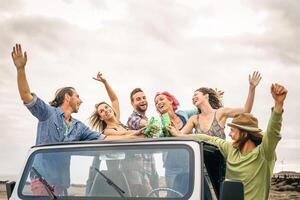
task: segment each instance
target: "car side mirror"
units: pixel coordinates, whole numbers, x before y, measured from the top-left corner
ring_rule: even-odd
[[[7,198],[8,200],[11,196],[16,183],[15,181],[10,181],[6,182],[6,190]]]
[[[242,182],[238,180],[227,179],[222,182],[220,192],[220,200],[244,200],[244,187]]]

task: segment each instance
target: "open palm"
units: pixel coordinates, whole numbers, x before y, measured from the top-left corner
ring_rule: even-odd
[[[249,75],[249,82],[251,86],[256,87],[259,83],[262,77],[261,76],[259,72],[258,71],[254,71],[256,72],[253,72],[252,76]]]
[[[103,83],[106,82],[106,79],[104,78],[102,73],[98,72],[96,77],[93,77],[93,79],[99,81]]]
[[[26,51],[23,55],[22,50],[22,49],[20,44],[16,44],[14,48],[13,46],[13,50],[11,54],[12,56],[13,61],[17,69],[20,69],[25,67],[27,60],[27,56]]]

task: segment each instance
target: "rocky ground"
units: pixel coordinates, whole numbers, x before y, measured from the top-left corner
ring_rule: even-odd
[[[281,172],[273,175],[271,186],[271,190],[270,194],[269,199],[276,200],[300,200],[300,175],[299,173],[289,172]]]
[[[290,172],[281,172],[277,174],[274,174],[272,179],[270,195],[269,196],[269,200],[300,200],[300,173]],[[0,200],[7,200],[5,190],[5,186],[4,184],[0,184]]]
[[[271,190],[270,193],[269,200],[300,200],[300,192],[292,191],[279,191]],[[0,200],[7,200],[5,192],[0,192]]]
[[[271,191],[269,196],[269,200],[300,200],[300,192],[296,192],[290,191],[280,192],[272,190]]]

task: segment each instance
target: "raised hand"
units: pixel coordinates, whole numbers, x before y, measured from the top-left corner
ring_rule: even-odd
[[[106,82],[106,79],[104,78],[102,73],[98,72],[97,75],[97,77],[93,77],[93,79],[101,82],[104,83]]]
[[[276,84],[272,84],[271,88],[271,92],[272,96],[275,101],[275,103],[279,104],[283,104],[284,101],[286,97],[287,93],[288,92],[286,88],[283,88],[285,87],[279,84],[275,83]]]
[[[253,76],[249,75],[249,82],[250,86],[255,88],[259,83],[262,77],[261,76],[259,72],[258,71],[254,71],[252,75]]]
[[[13,61],[18,71],[18,69],[24,69],[27,62],[27,56],[26,52],[22,53],[22,49],[20,44],[16,44],[13,48],[13,50],[11,54]]]
[[[27,56],[26,52],[22,53],[22,49],[20,44],[16,44],[13,48],[13,50],[11,53],[12,58],[17,70],[17,78],[18,88],[20,96],[24,103],[29,103],[32,101],[33,97],[30,90],[29,85],[27,81],[25,69],[25,67],[27,60]]]

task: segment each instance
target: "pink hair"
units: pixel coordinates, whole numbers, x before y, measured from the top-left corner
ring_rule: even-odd
[[[166,96],[167,99],[172,102],[172,106],[174,111],[176,111],[179,105],[180,105],[179,102],[173,95],[166,91],[162,92],[157,92],[155,96],[155,99],[158,95],[162,95]]]

